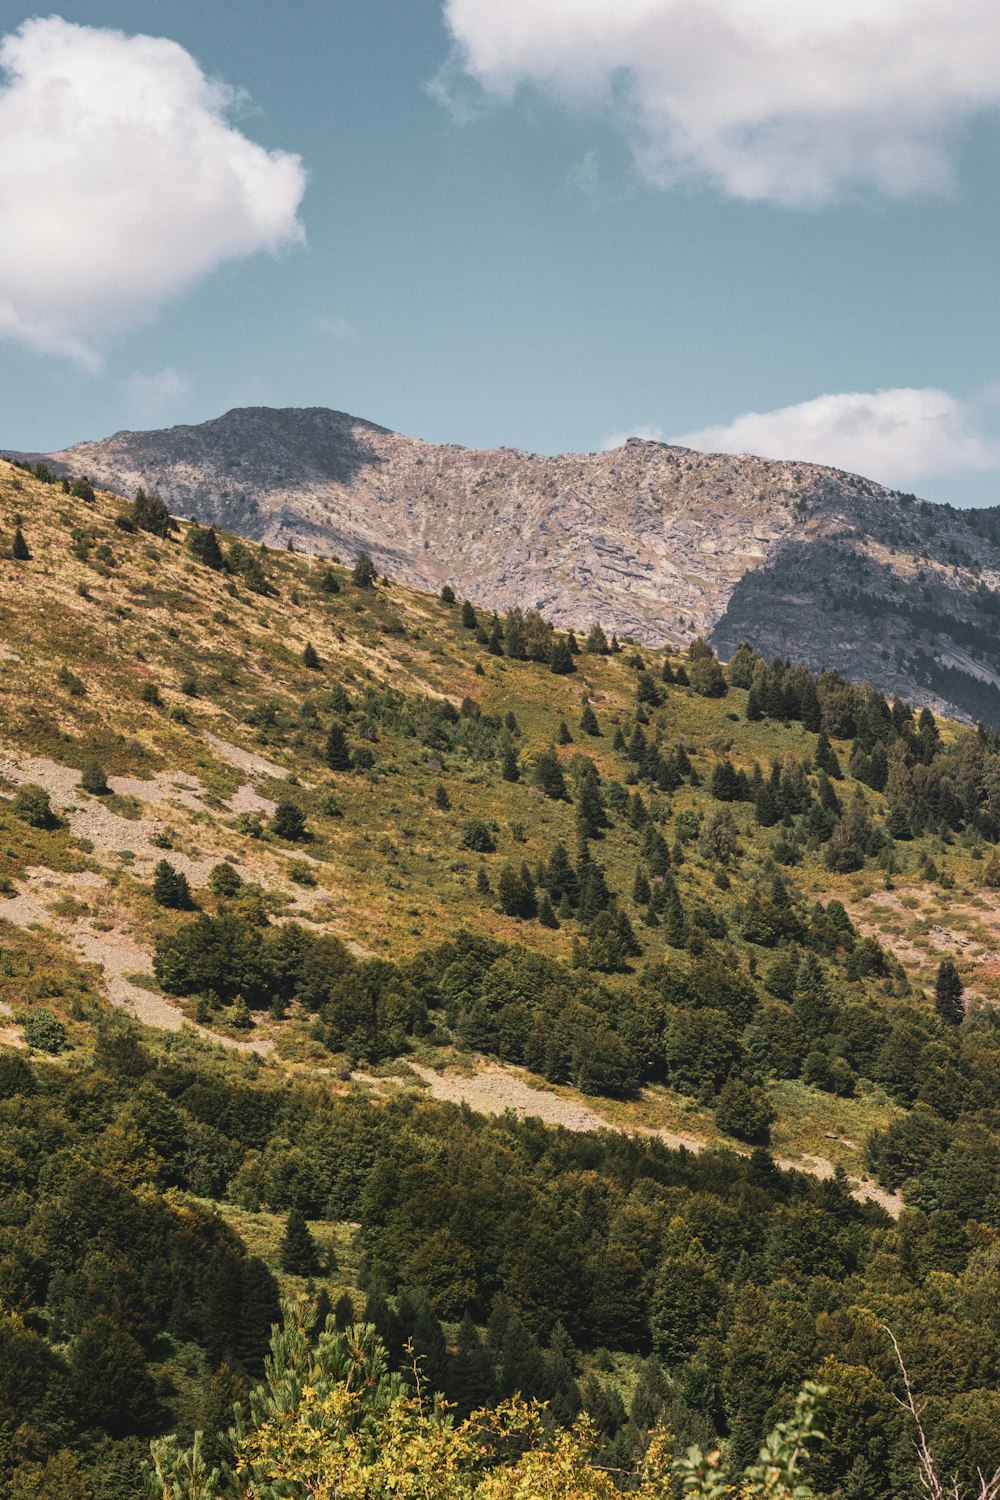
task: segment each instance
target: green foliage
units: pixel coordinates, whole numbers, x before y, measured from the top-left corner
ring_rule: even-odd
[[[32,783],[23,783],[16,791],[12,805],[14,815],[30,826],[39,829],[49,829],[57,826],[58,820],[52,808],[49,794],[44,788]]]
[[[23,1015],[23,1029],[25,1042],[30,1048],[56,1056],[65,1049],[68,1041],[68,1033],[62,1021],[46,1008],[36,1007]]]
[[[184,874],[176,869],[168,860],[162,859],[156,864],[152,886],[152,895],[157,904],[166,908],[182,910],[190,908],[192,903],[188,880]]]

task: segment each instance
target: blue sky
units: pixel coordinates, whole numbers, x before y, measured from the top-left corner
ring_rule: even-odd
[[[881,36],[827,35],[817,0],[761,0],[754,34],[739,35],[732,0],[665,0],[328,0],[277,7],[247,0],[64,3],[46,26],[2,0],[6,87],[0,93],[0,220],[18,227],[0,254],[0,445],[48,449],[120,429],[204,420],[238,404],[330,405],[427,439],[548,451],[591,450],[631,432],[830,462],[957,504],[1000,504],[1000,26],[980,0],[954,0],[945,39],[926,0],[866,0]],[[177,43],[142,49],[114,29]],[[110,92],[125,96],[118,118],[105,117]],[[201,74],[241,92],[224,100]],[[193,206],[193,181],[209,184]]]

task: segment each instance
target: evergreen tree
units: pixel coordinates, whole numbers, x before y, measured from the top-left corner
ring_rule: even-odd
[[[962,1002],[964,986],[953,961],[946,957],[940,964],[937,972],[935,984],[935,1010],[942,1020],[948,1025],[959,1025],[964,1017],[964,1008]]]
[[[552,673],[558,675],[565,675],[576,670],[570,645],[566,638],[557,636],[553,640],[549,656],[549,666]]]
[[[30,560],[31,554],[22,532],[20,525],[16,525],[13,538],[11,552],[12,558],[19,561],[23,561]]]
[[[559,745],[565,745],[573,743],[572,737],[565,720],[561,720],[557,729],[556,740]]]
[[[482,897],[489,897],[492,893],[488,875],[484,866],[480,865],[477,872],[476,885],[477,893]]]
[[[350,753],[346,737],[343,728],[334,720],[329,726],[324,753],[325,762],[330,769],[337,771],[347,771],[351,769],[351,762]]]
[[[267,1352],[272,1327],[281,1321],[277,1282],[263,1261],[255,1256],[249,1256],[243,1261],[238,1289],[239,1301],[235,1327],[230,1331],[233,1352],[246,1372],[255,1376],[262,1372],[264,1356]]]
[[[610,649],[606,635],[599,622],[594,622],[586,638],[584,649],[588,654],[608,655]]]
[[[461,613],[461,624],[467,629],[475,629],[478,623],[477,615],[474,607],[468,599],[463,601]]]
[[[440,598],[443,603],[448,606],[454,605],[456,601],[456,596],[451,586],[446,583],[442,587],[440,591]]]
[[[377,581],[377,571],[371,557],[365,552],[361,552],[358,556],[352,569],[351,580],[354,586],[361,589],[372,589]]]
[[[345,1291],[338,1298],[333,1308],[333,1316],[335,1324],[338,1330],[345,1331],[356,1323],[356,1313],[352,1298],[349,1293]]]
[[[302,659],[304,666],[310,669],[317,669],[320,665],[320,660],[318,655],[311,643],[307,643],[304,649]]]
[[[560,925],[552,906],[551,899],[547,891],[544,890],[538,903],[538,921],[541,926],[548,929],[557,929]]]
[[[595,711],[589,702],[583,706],[580,721],[580,728],[582,732],[594,737],[600,736],[601,730]]]
[[[223,571],[225,564],[224,559],[214,526],[209,526],[205,532],[202,542],[200,556],[204,565],[215,571]]]
[[[445,784],[439,782],[435,789],[434,798],[435,806],[442,811],[446,811],[450,810],[452,805],[450,797]]]
[[[501,764],[501,774],[504,781],[514,783],[520,781],[520,767],[518,755],[512,740],[507,739],[503,745]]]
[[[188,909],[191,905],[190,887],[186,876],[165,859],[161,859],[155,867],[152,889],[153,899],[161,906],[171,909]]]
[[[306,1277],[316,1274],[319,1268],[319,1261],[316,1244],[301,1212],[293,1207],[288,1214],[279,1254],[279,1262],[282,1270],[289,1274]]]
[[[306,820],[303,811],[294,803],[289,800],[282,800],[277,805],[271,821],[271,830],[277,837],[294,842],[304,840],[306,836]]]

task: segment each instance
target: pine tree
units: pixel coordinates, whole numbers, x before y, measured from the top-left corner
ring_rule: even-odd
[[[337,771],[348,771],[351,767],[350,753],[345,734],[339,723],[333,721],[329,728],[324,753],[325,762],[330,769]]]
[[[940,1018],[948,1025],[959,1025],[965,1016],[962,1001],[964,986],[953,961],[946,957],[939,965],[935,983],[935,1009]]]
[[[356,559],[352,572],[351,578],[354,586],[363,589],[369,589],[373,588],[377,579],[377,571],[371,557],[365,552],[361,552]]]
[[[568,728],[564,720],[561,720],[557,729],[556,740],[559,745],[565,745],[573,743],[572,737]]]
[[[595,711],[589,702],[583,706],[580,721],[580,728],[582,732],[594,737],[600,736],[601,730]]]
[[[557,929],[560,925],[553,909],[550,897],[547,891],[543,892],[538,904],[538,921],[541,926],[548,929]]]
[[[442,811],[449,811],[452,805],[446,786],[442,783],[438,783],[435,789],[434,798],[435,806]]]
[[[288,800],[282,800],[277,805],[271,821],[271,830],[277,837],[294,842],[306,839],[306,820],[303,811],[294,803]]]
[[[153,897],[157,904],[169,909],[188,909],[191,904],[190,890],[187,878],[165,859],[161,859],[155,868],[152,890]]]
[[[351,1297],[348,1292],[344,1292],[338,1298],[333,1309],[333,1316],[336,1327],[341,1331],[345,1331],[356,1322],[356,1311]]]
[[[448,606],[454,605],[456,601],[456,596],[451,586],[446,583],[441,589],[439,597],[444,604]]]
[[[300,1276],[314,1275],[320,1269],[316,1244],[301,1212],[293,1207],[288,1214],[279,1255],[279,1262],[282,1270],[289,1274]]]
[[[317,669],[320,665],[320,660],[318,655],[311,643],[307,643],[304,649],[302,659],[303,665],[310,669]]]
[[[556,637],[553,641],[549,656],[549,666],[552,673],[558,675],[566,675],[576,670],[572,651],[568,639],[561,637]]]
[[[215,571],[223,571],[225,564],[223,554],[214,527],[209,525],[204,535],[201,545],[201,560],[204,565]]]
[[[476,885],[477,893],[482,897],[489,897],[492,893],[492,891],[487,873],[485,867],[481,865],[477,872]]]
[[[12,544],[11,553],[13,560],[23,561],[30,560],[31,554],[22,532],[20,525],[16,525]]]
[[[507,739],[504,744],[502,752],[501,769],[501,774],[504,781],[512,783],[518,782],[520,778],[520,766],[517,752],[512,740]]]
[[[467,629],[475,629],[477,625],[478,621],[475,609],[469,600],[467,599],[463,601],[461,613],[461,624]]]

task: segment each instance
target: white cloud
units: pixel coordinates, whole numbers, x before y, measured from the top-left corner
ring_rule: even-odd
[[[69,355],[96,369],[102,348],[120,331],[149,320],[164,302],[224,262],[300,241],[304,234],[296,215],[306,181],[299,157],[261,148],[231,126],[226,115],[239,98],[225,83],[207,78],[192,57],[174,41],[77,25],[52,17],[30,20],[0,41],[0,66],[8,78],[0,94],[0,333],[38,350]]]
[[[985,407],[992,403],[988,392],[982,400],[962,401],[939,389],[894,388],[870,393],[827,394],[808,401],[768,412],[749,412],[728,423],[691,432],[670,440],[681,445],[710,452],[751,453],[770,458],[805,461],[847,470],[893,485],[904,485],[923,478],[961,471],[984,471],[1000,466],[1000,441],[984,430]]]
[[[630,437],[634,437],[650,441],[664,441],[663,429],[657,424],[646,424],[632,427],[612,434],[602,441],[599,448],[601,452],[610,451],[623,446]]]
[[[1000,106],[1000,7],[988,0],[802,0],[474,0],[444,0],[444,16],[454,39],[456,61],[489,93],[508,98],[521,83],[531,83],[563,100],[606,106],[626,121],[641,171],[661,187],[688,178],[707,178],[732,197],[801,206],[821,204],[846,190],[869,189],[893,196],[945,188],[952,178],[952,150],[959,130],[978,113]]]
[[[125,394],[130,423],[138,428],[149,428],[165,425],[176,413],[190,389],[189,381],[182,373],[171,367],[151,373],[135,371],[120,382]]]

